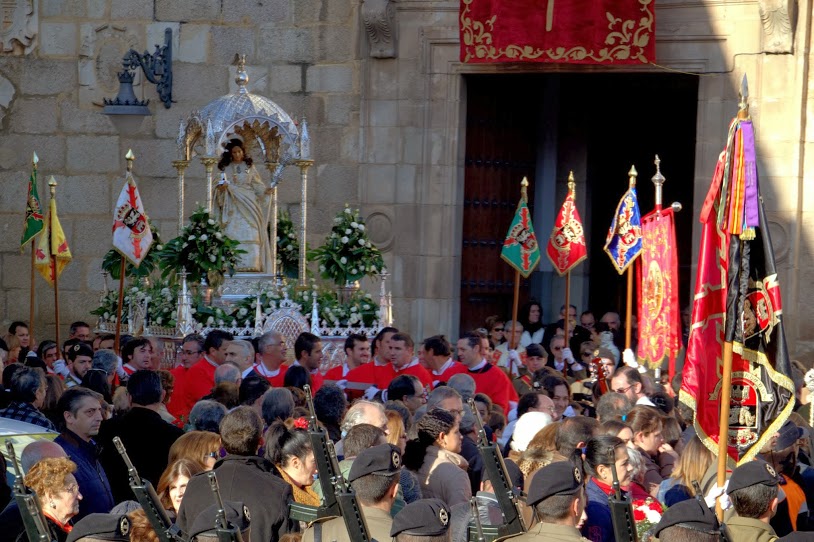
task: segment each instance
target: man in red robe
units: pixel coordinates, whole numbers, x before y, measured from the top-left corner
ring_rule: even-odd
[[[451,346],[447,340],[442,334],[425,339],[423,346],[423,356],[424,362],[430,373],[433,380],[433,387],[435,387],[440,383],[446,383],[455,374],[466,372],[467,367],[451,358]]]
[[[323,357],[321,338],[309,332],[302,332],[295,341],[295,354],[296,360],[291,366],[302,366],[309,372],[311,381],[311,391],[315,395],[322,385],[323,377],[320,371],[321,362]]]
[[[419,364],[418,358],[414,357],[414,342],[410,335],[406,333],[397,333],[392,336],[390,340],[390,359],[396,376],[406,374],[416,376],[421,382],[427,392],[431,391],[433,384],[433,379],[429,372],[424,367]]]
[[[343,364],[335,366],[326,372],[324,376],[324,381],[336,382],[345,380],[350,371],[370,361],[371,355],[370,350],[371,346],[367,337],[360,334],[350,334],[347,338],[344,344],[344,351],[346,356],[346,360]]]
[[[513,404],[517,402],[518,397],[511,382],[505,373],[497,367],[491,364],[484,358],[482,353],[481,336],[476,333],[466,333],[457,342],[458,359],[468,368],[467,372],[476,382],[476,393],[483,393],[489,396],[495,404],[501,405],[507,415]]]
[[[204,342],[204,357],[192,366],[186,373],[180,395],[175,396],[179,401],[172,401],[174,411],[170,412],[177,417],[187,417],[195,403],[210,392],[214,386],[214,376],[216,368],[226,362],[225,353],[229,343],[233,338],[232,334],[221,330],[212,330],[207,336]]]
[[[390,362],[390,341],[393,335],[398,333],[398,329],[391,327],[384,327],[379,333],[374,341],[373,361],[363,364],[349,372],[346,377],[348,384],[348,389],[370,389],[368,396],[372,397],[376,392],[387,388],[395,373]]]
[[[242,376],[244,379],[253,373],[265,379],[275,388],[284,386],[284,379],[288,366],[284,363],[287,355],[287,346],[285,342],[285,338],[280,332],[274,331],[270,331],[265,333],[258,338],[258,350],[255,355],[256,364],[244,372]]]

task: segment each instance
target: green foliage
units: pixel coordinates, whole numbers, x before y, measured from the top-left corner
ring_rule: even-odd
[[[333,281],[338,287],[356,281],[366,276],[377,276],[384,268],[383,258],[377,247],[371,243],[366,232],[366,227],[358,211],[351,210],[346,204],[344,210],[338,214],[334,221],[334,225],[324,244],[312,252],[312,257],[319,262],[319,268],[322,278]]]
[[[226,273],[233,276],[239,255],[246,252],[239,247],[239,241],[234,240],[225,235],[216,220],[212,219],[207,211],[200,207],[190,216],[190,222],[179,236],[166,243],[159,254],[163,279],[174,277],[183,268],[188,274],[188,282],[200,283],[206,280],[208,284],[216,288],[222,284]]]
[[[278,215],[277,230],[277,258],[280,266],[279,271],[285,276],[289,278],[298,278],[299,255],[300,243],[292,220],[290,214],[287,210],[281,210]]]

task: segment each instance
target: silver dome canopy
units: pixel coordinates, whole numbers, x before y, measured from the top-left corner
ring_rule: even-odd
[[[286,111],[270,99],[249,92],[247,86],[249,79],[245,69],[245,56],[238,55],[236,82],[238,86],[237,92],[222,96],[212,101],[198,111],[194,111],[180,126],[178,142],[179,158],[189,160],[193,155],[219,157],[229,139],[242,139],[246,152],[258,158],[261,154],[267,164],[278,164],[273,175],[272,186],[278,181],[284,167],[299,158],[310,158],[310,156],[300,156],[302,148],[306,149],[311,145],[300,141],[300,133],[296,124]]]

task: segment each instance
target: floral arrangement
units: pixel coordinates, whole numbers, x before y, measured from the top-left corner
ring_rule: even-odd
[[[246,252],[238,248],[239,242],[226,236],[217,222],[209,216],[209,212],[200,207],[190,216],[190,222],[178,237],[171,240],[159,251],[159,256],[163,279],[173,276],[182,268],[186,270],[189,282],[200,283],[206,282],[216,289],[223,283],[226,273],[233,275],[238,262],[238,256]]]
[[[358,210],[351,210],[347,205],[335,218],[331,232],[322,246],[312,251],[311,255],[319,264],[319,269],[323,278],[332,281],[341,287],[367,276],[376,276],[384,269],[384,262],[380,251],[372,244],[367,235],[365,225]]]
[[[277,257],[279,265],[279,271],[285,276],[291,278],[297,278],[299,269],[299,254],[300,244],[296,232],[294,224],[287,210],[283,210],[278,214],[277,229]]]
[[[177,286],[167,286],[160,284],[144,285],[132,285],[125,290],[124,301],[124,308],[133,305],[147,303],[147,324],[173,328],[176,324],[176,304],[178,290]],[[104,322],[115,322],[118,302],[118,291],[110,291],[102,299],[100,305],[90,313],[99,316]],[[124,320],[127,314],[122,314]]]
[[[341,303],[337,294],[332,291],[323,297],[318,297],[321,320],[328,324],[336,327],[341,326],[359,326],[370,327],[378,318],[379,305],[373,301],[372,295],[357,289],[345,302]]]
[[[632,503],[633,512],[633,516],[638,535],[639,542],[647,542],[652,540],[651,530],[661,519],[663,513],[663,509],[660,503],[651,497],[646,499],[634,499]]]

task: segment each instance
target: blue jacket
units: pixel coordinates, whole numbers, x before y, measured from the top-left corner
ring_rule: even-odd
[[[77,470],[74,474],[77,481],[82,498],[79,505],[79,514],[73,518],[74,523],[90,513],[109,513],[115,504],[108,479],[98,459],[98,449],[94,441],[87,442],[66,428],[54,441],[62,447],[68,456],[77,466]]]
[[[581,530],[583,536],[593,542],[616,542],[612,522],[608,495],[598,486],[592,477],[586,485],[587,504],[585,510],[587,516],[587,520]]]

